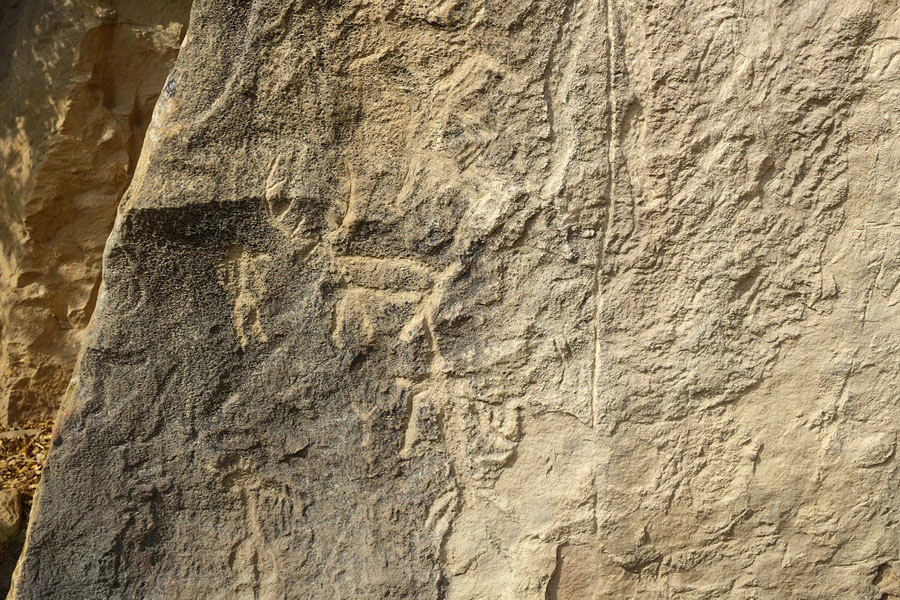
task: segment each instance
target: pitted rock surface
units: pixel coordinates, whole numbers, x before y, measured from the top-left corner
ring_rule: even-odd
[[[105,253],[103,281],[92,326],[61,416],[12,598],[146,598],[721,599],[890,598],[900,596],[898,401],[900,350],[898,223],[900,169],[900,7],[888,1],[662,0],[335,2],[195,0],[185,42],[167,79]]]

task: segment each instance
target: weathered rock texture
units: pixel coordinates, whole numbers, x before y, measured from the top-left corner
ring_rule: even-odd
[[[900,11],[888,0],[602,0],[477,2],[196,0],[186,40],[157,105],[139,163],[106,250],[97,314],[58,428],[13,598],[157,598],[736,599],[891,598],[900,596],[900,464],[897,457],[900,344],[897,237],[900,173]]]
[[[99,285],[102,249],[114,221],[117,202],[128,185],[154,105],[177,53],[191,3],[187,0],[4,0],[0,6],[0,185],[0,421],[13,425],[52,417],[70,379],[84,330],[93,310]]]

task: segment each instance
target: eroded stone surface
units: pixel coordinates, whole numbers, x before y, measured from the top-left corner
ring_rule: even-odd
[[[167,83],[107,250],[97,315],[56,438],[13,598],[396,598],[497,599],[668,598],[882,598],[897,594],[898,524],[898,226],[900,15],[892,2],[574,0],[564,2],[324,3],[197,0],[184,46]]]
[[[177,54],[190,6],[190,0],[7,0],[0,9],[0,83],[5,91],[0,97],[0,303],[0,421],[13,425],[51,419],[69,382],[85,328],[93,311],[100,282],[102,249],[113,223],[117,204],[130,179],[157,96]]]

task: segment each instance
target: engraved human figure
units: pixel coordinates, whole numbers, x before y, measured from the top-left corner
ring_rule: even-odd
[[[235,334],[242,348],[248,346],[252,340],[267,342],[268,338],[262,326],[259,315],[259,305],[265,295],[265,286],[261,266],[269,257],[255,253],[235,244],[229,249],[225,259],[220,263],[218,268],[220,282],[228,292],[232,303],[232,323]]]

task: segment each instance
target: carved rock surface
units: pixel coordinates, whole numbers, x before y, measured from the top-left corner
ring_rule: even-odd
[[[196,0],[185,41],[159,101],[106,251],[97,311],[58,428],[12,599],[125,598],[738,599],[889,598],[900,593],[898,398],[900,362],[898,219],[900,180],[900,10],[895,2],[852,0],[602,0],[478,2]]]
[[[12,425],[45,420],[53,416],[69,382],[85,328],[93,311],[100,282],[102,248],[113,224],[117,202],[128,185],[157,96],[176,57],[190,6],[190,0],[4,0],[0,6],[0,179],[0,421]]]

